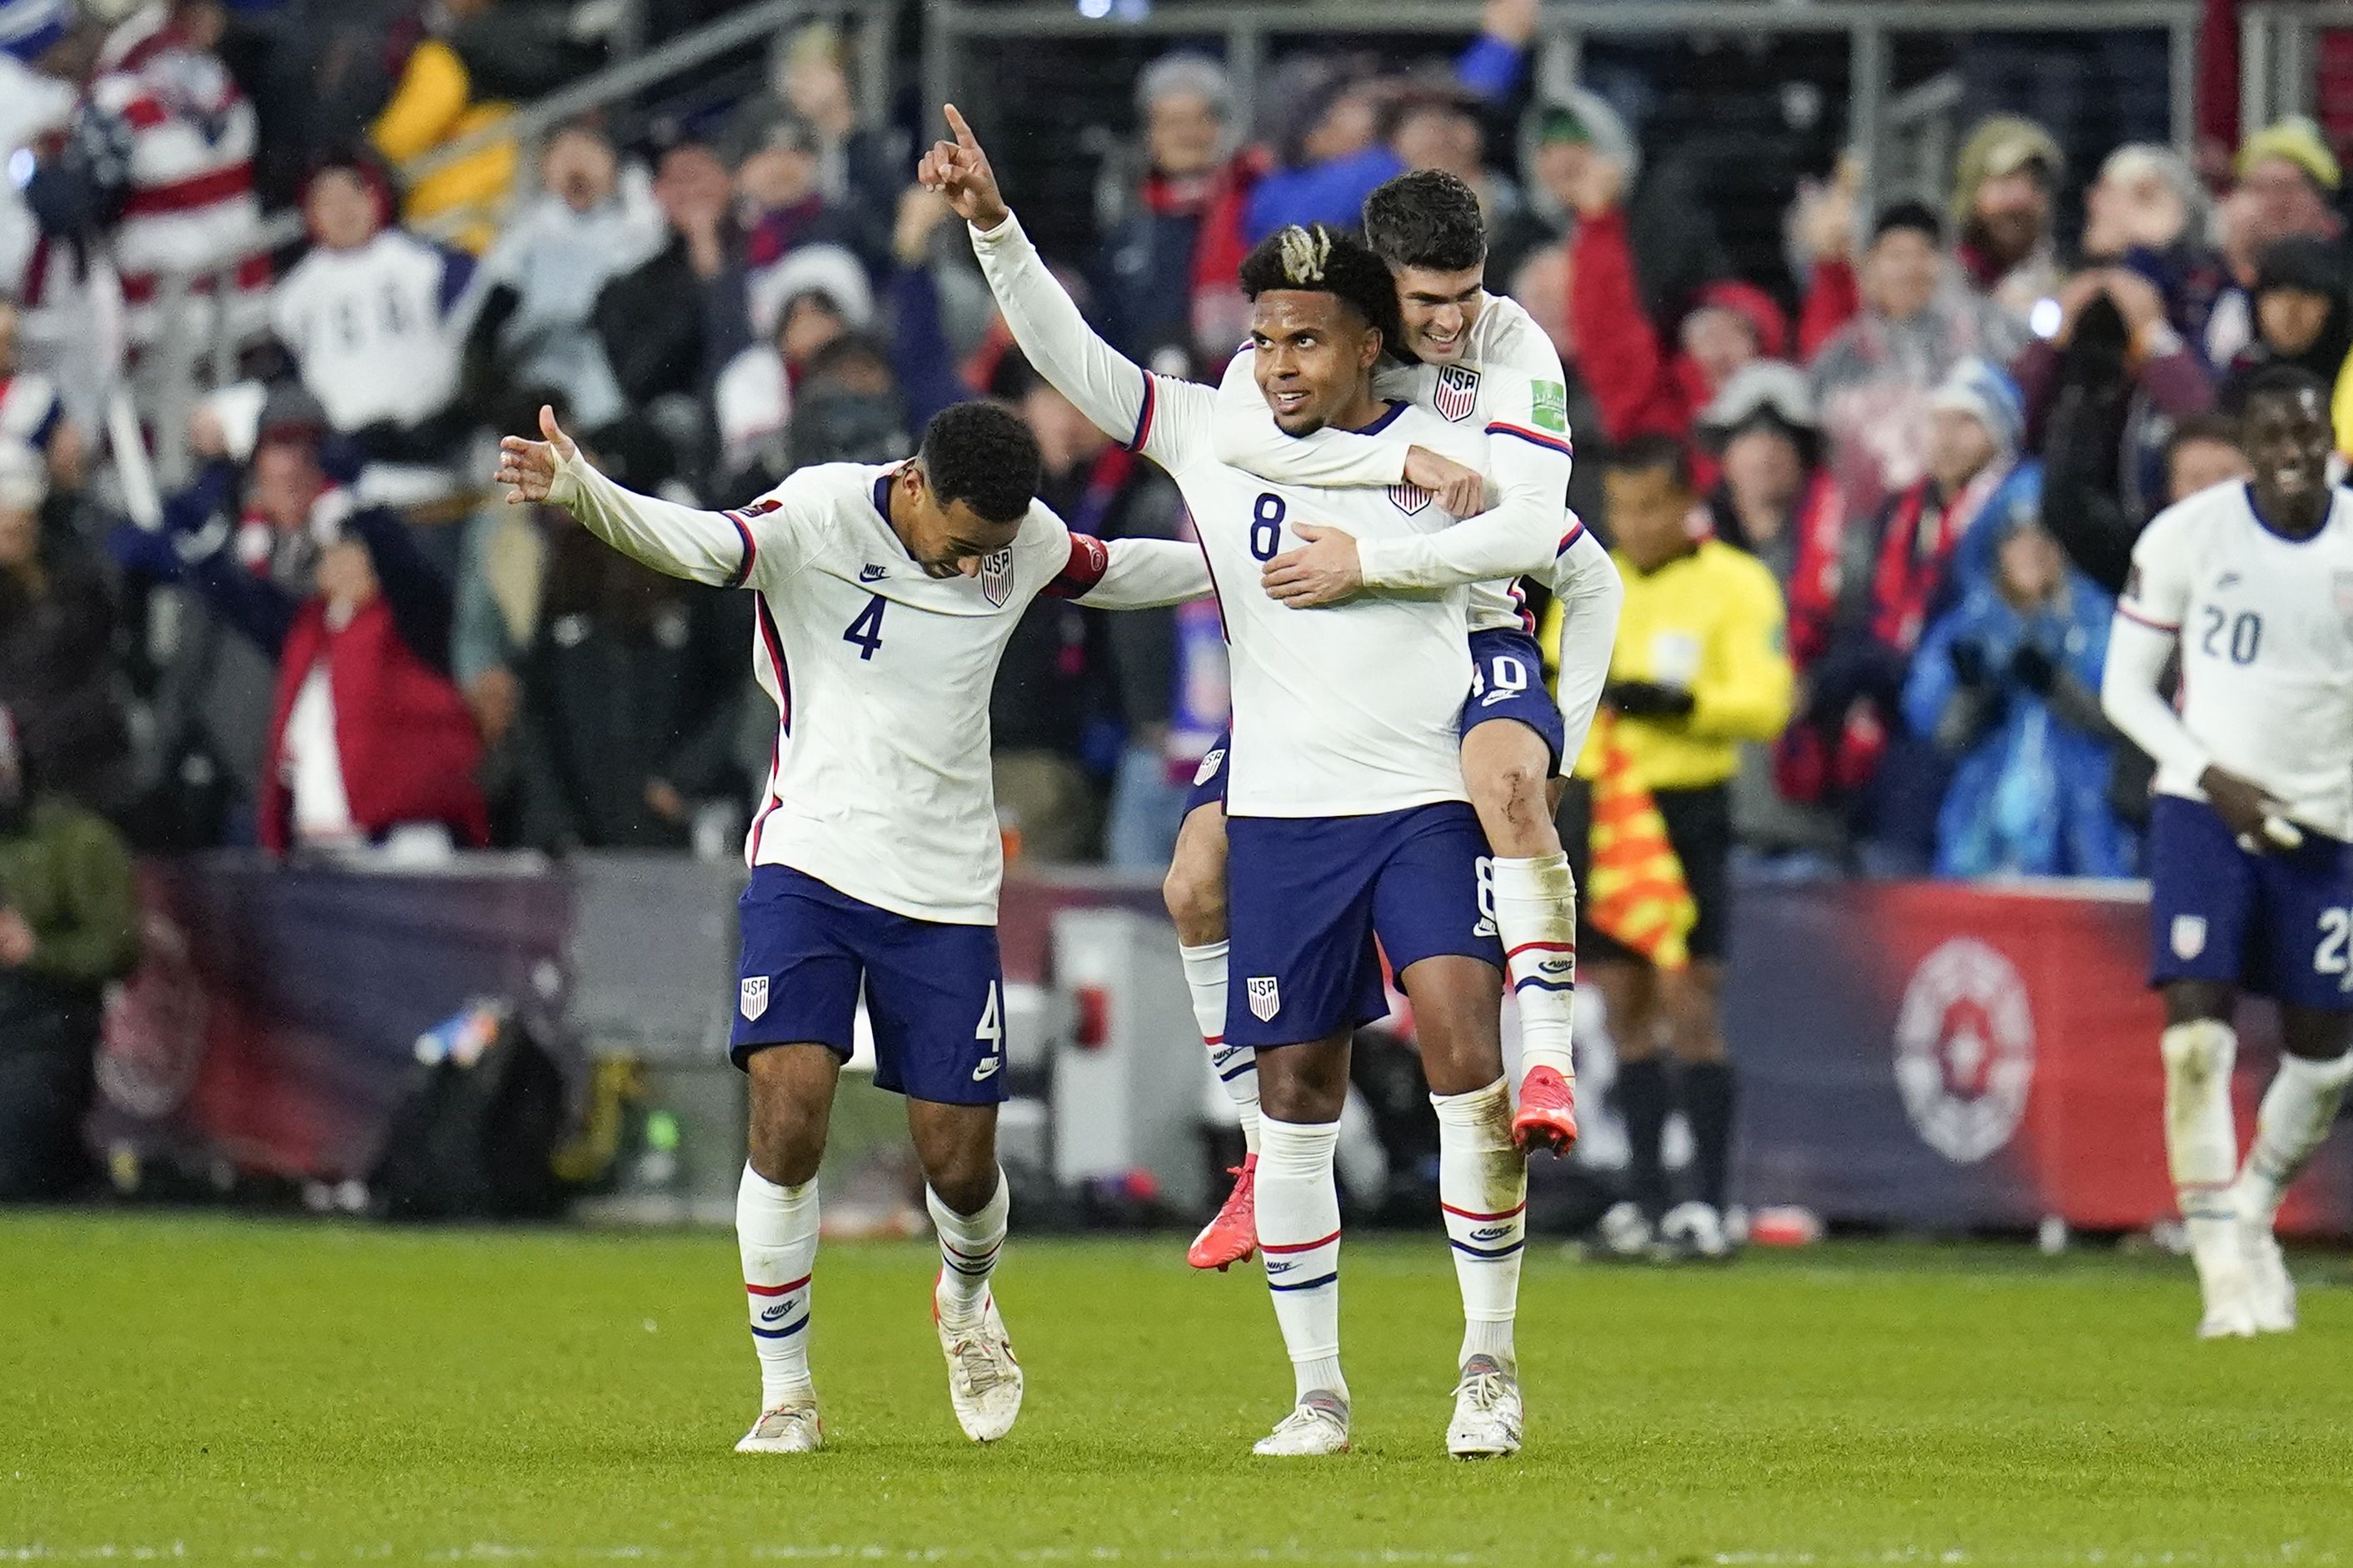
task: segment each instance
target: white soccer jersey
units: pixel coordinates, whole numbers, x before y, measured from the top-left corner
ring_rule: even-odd
[[[2272,531],[2260,519],[2248,485],[2234,483],[2205,490],[2170,508],[2149,524],[2134,550],[2132,574],[2117,612],[2123,620],[2177,637],[2181,663],[2179,722],[2193,746],[2150,747],[2159,764],[2156,786],[2160,793],[2202,800],[2198,778],[2209,763],[2256,784],[2283,804],[2289,817],[2332,837],[2353,840],[2353,492],[2336,489],[2327,521],[2318,534],[2299,542]]]
[[[1412,402],[1453,425],[1486,437],[1488,473],[1500,498],[1487,513],[1444,536],[1430,534],[1360,544],[1359,563],[1369,588],[1416,590],[1469,583],[1472,630],[1534,629],[1514,579],[1525,574],[1549,580],[1550,563],[1573,531],[1564,515],[1572,459],[1564,372],[1557,352],[1525,309],[1510,299],[1487,294],[1472,325],[1458,364],[1387,364],[1376,382],[1382,395]],[[1219,457],[1250,471],[1295,483],[1331,486],[1388,485],[1402,479],[1406,446],[1329,428],[1298,438],[1280,431],[1255,384],[1248,344],[1229,365],[1219,396],[1216,446]]]
[[[1295,530],[1309,522],[1342,529],[1366,543],[1415,538],[1454,522],[1428,494],[1406,487],[1324,489],[1271,481],[1221,461],[1215,453],[1215,390],[1144,373],[1093,334],[1013,219],[976,239],[976,249],[1017,340],[1034,366],[1092,420],[1167,469],[1180,488],[1217,584],[1231,650],[1232,730],[1226,809],[1234,816],[1315,817],[1373,815],[1463,798],[1458,719],[1472,678],[1462,588],[1356,599],[1328,608],[1293,610],[1265,594],[1258,579],[1264,562],[1303,542]],[[1485,468],[1484,438],[1412,405],[1399,402],[1373,434],[1403,447],[1416,444],[1474,468]]]
[[[449,254],[397,229],[387,229],[349,252],[313,248],[274,289],[271,300],[272,327],[297,360],[303,384],[319,399],[334,428],[350,432],[384,420],[408,426],[446,407],[457,388],[459,342],[448,317],[465,273]]]
[[[576,460],[564,468],[553,498],[608,542],[659,571],[758,593],[754,672],[779,710],[772,769],[746,846],[751,863],[789,866],[866,903],[915,919],[957,924],[993,924],[1003,864],[991,770],[990,699],[1001,654],[1029,601],[1043,593],[1103,607],[1136,609],[1203,596],[1211,586],[1198,549],[1171,541],[1103,541],[1072,533],[1049,508],[1034,504],[1013,545],[989,557],[977,576],[932,580],[909,555],[887,520],[887,489],[899,466],[827,465],[803,469],[748,508],[730,513],[701,511],[633,494]]]

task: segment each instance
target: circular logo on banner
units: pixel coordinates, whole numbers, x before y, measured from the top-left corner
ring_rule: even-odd
[[[165,914],[149,908],[142,917],[142,963],[127,982],[108,987],[97,1076],[100,1086],[109,1101],[133,1117],[156,1121],[175,1112],[194,1084],[204,1056],[208,1007],[185,933]]]
[[[1894,1032],[1896,1081],[1909,1119],[1925,1142],[1954,1163],[1975,1163],[2002,1149],[2014,1135],[2023,1117],[2033,1074],[2034,1028],[2024,982],[2013,964],[1995,948],[1973,938],[1954,938],[1930,951],[1915,969],[1903,995]]]

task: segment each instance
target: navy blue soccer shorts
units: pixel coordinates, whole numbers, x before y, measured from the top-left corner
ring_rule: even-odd
[[[2353,846],[2304,828],[2301,847],[2259,854],[2242,849],[2221,817],[2207,804],[2160,794],[2152,803],[2148,844],[2153,986],[2183,980],[2231,984],[2289,1005],[2330,1011],[2353,1011]]]
[[[1228,820],[1229,926],[1228,1045],[1263,1048],[1313,1041],[1376,1020],[1387,1013],[1380,953],[1399,975],[1424,958],[1460,954],[1502,968],[1503,955],[1494,923],[1488,847],[1472,809],[1459,801],[1372,816],[1316,818],[1232,817]]]
[[[1473,632],[1468,641],[1473,662],[1473,682],[1461,716],[1461,732],[1466,740],[1476,726],[1497,720],[1515,720],[1535,731],[1546,743],[1552,776],[1561,776],[1569,759],[1564,759],[1565,724],[1558,706],[1544,679],[1542,655],[1534,637],[1516,628]]]
[[[1225,803],[1228,770],[1226,765],[1231,740],[1230,730],[1221,732],[1200,760],[1187,795],[1183,816],[1187,816],[1203,805],[1215,804],[1222,808]]]
[[[730,1059],[740,1068],[765,1045],[822,1044],[846,1059],[852,1054],[855,1016],[862,984],[877,1051],[876,1086],[914,1099],[947,1104],[993,1104],[1006,1099],[1001,973],[997,927],[926,921],[881,910],[791,868],[761,864],[739,902],[742,940],[738,998],[731,1035]]]

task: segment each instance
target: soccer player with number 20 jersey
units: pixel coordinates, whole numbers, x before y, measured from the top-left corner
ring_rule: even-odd
[[[2303,370],[2283,365],[2257,374],[2245,395],[2242,442],[2253,476],[2192,495],[2155,519],[2138,541],[2109,647],[2102,699],[2111,719],[2158,763],[2148,846],[2154,982],[2163,992],[2168,1021],[2162,1038],[2168,1154],[2203,1296],[2202,1338],[2245,1337],[2295,1326],[2295,1292],[2273,1230],[2282,1194],[2327,1134],[2353,1071],[2353,495],[2330,485],[2329,388]],[[2241,1164],[2230,1090],[2237,1044],[2232,1020],[2242,987],[2277,999],[2286,1052],[2261,1106],[2253,1143]],[[2179,710],[2158,694],[2163,670],[2179,653]]]

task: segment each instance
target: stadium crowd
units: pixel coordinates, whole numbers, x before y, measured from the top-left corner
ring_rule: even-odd
[[[1012,349],[945,204],[912,184],[912,126],[856,98],[839,31],[820,23],[778,41],[764,81],[739,101],[564,125],[527,160],[500,121],[600,58],[597,6],[474,0],[324,7],[198,0],[8,0],[0,6],[0,140],[12,151],[0,210],[0,683],[31,780],[112,817],[141,847],[676,847],[730,853],[765,765],[768,725],[746,675],[747,605],[636,567],[545,508],[511,508],[482,487],[495,432],[530,430],[546,402],[625,484],[716,507],[742,506],[802,464],[901,457],[934,411],[976,395],[1018,407],[1047,455],[1046,499],[1079,531],[1180,538],[1188,526],[1170,484],[1082,419]],[[2211,169],[2164,145],[2128,142],[2084,169],[2034,120],[1999,112],[1970,128],[1942,196],[1862,206],[1857,163],[1807,166],[1799,137],[1760,142],[1772,235],[1719,222],[1690,165],[1600,90],[1541,91],[1531,78],[1534,0],[1490,0],[1483,33],[1453,57],[1407,66],[1324,50],[1280,61],[1257,104],[1206,54],[1166,54],[1135,79],[1129,179],[1061,263],[1109,337],[1155,367],[1214,379],[1248,322],[1234,268],[1250,244],[1292,221],[1352,223],[1366,192],[1408,168],[1450,170],[1481,194],[1493,236],[1488,278],[1546,326],[1572,370],[1579,510],[1609,536],[1615,469],[1637,469],[1685,519],[1671,560],[1711,539],[1762,561],[1781,591],[1798,698],[1785,731],[1741,751],[1733,829],[1756,862],[1794,875],[1861,871],[2117,876],[2135,870],[2147,770],[2101,718],[2095,696],[2109,619],[2137,531],[2170,500],[2242,471],[2231,416],[2251,373],[2286,361],[2339,384],[2353,342],[2337,154],[2309,121],[2258,128]],[[1006,831],[1032,859],[1165,866],[1190,771],[1223,721],[1222,651],[1215,605],[1116,617],[1041,600],[1017,634],[993,705]],[[303,238],[231,267],[189,312],[227,311],[240,374],[195,402],[188,479],[135,522],[101,437],[90,347],[118,332],[135,371],[158,349],[163,275],[232,258],[279,204],[301,211]],[[1634,749],[1687,725],[1691,703],[1648,677],[1610,689]],[[90,279],[111,273],[124,305],[114,328],[88,313]]]

